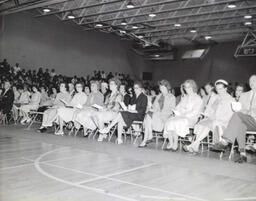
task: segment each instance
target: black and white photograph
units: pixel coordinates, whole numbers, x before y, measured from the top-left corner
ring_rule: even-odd
[[[0,201],[256,201],[256,0],[0,0]]]

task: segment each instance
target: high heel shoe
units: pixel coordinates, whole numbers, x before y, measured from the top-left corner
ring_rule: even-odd
[[[147,143],[141,143],[138,147],[138,148],[142,148],[147,147]]]

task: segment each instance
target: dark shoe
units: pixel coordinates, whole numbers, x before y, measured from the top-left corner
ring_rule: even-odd
[[[210,149],[210,151],[217,152],[225,152],[228,147],[228,145],[224,145],[221,143],[217,143],[213,145]]]
[[[167,151],[172,151],[174,149],[170,148],[165,148],[162,150]]]
[[[185,145],[183,146],[182,147],[183,151],[185,152],[189,152],[189,151],[186,145]]]
[[[178,151],[178,147],[177,149],[171,149],[172,152],[177,152]]]
[[[239,155],[241,156],[237,158],[234,162],[239,163],[247,162],[247,157],[243,155]]]
[[[146,141],[146,144],[149,144],[153,142],[153,139],[150,139]]]
[[[143,145],[139,145],[138,148],[143,148],[147,147],[147,144]]]
[[[43,133],[47,131],[47,128],[44,127],[37,130],[37,131],[41,133]]]

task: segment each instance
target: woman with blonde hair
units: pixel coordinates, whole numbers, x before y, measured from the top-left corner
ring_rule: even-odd
[[[178,136],[183,137],[185,137],[189,132],[189,128],[194,126],[197,122],[199,116],[202,109],[202,100],[198,94],[197,93],[197,86],[194,80],[189,79],[184,82],[184,89],[186,93],[186,95],[182,98],[180,102],[173,111],[172,116],[167,121],[165,125],[164,132],[164,137],[169,139],[169,144],[168,144],[166,149],[176,151],[178,148]]]
[[[174,95],[171,92],[171,87],[170,83],[166,80],[162,80],[158,82],[159,88],[161,93],[158,95],[154,101],[152,106],[152,110],[148,112],[147,113],[144,119],[144,138],[143,142],[138,146],[141,148],[147,146],[147,144],[151,141],[153,137],[152,132],[153,130],[159,132],[163,131],[165,123],[170,116],[172,112],[172,111],[175,107],[176,100]]]

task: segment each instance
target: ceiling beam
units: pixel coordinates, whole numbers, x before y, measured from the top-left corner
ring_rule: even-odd
[[[216,30],[216,32],[212,33],[211,36],[220,36],[231,35],[240,34],[244,34],[248,32],[248,29],[235,29],[237,30],[231,29],[227,29],[223,30]],[[165,40],[169,40],[182,39],[185,37],[187,38],[192,36],[188,35],[180,36],[164,35],[166,36],[162,36],[161,39]],[[200,37],[202,37],[208,34],[206,33],[204,34],[200,34]],[[255,29],[254,31],[256,31]],[[214,41],[214,38],[213,39]]]
[[[220,20],[225,20],[229,19],[238,18],[244,17],[245,14],[240,14],[242,15],[228,16],[220,17],[216,17],[205,19],[200,19],[192,20],[184,22],[179,22],[181,25],[182,26],[185,24],[197,23],[201,23]],[[157,28],[162,27],[166,27],[166,26],[168,27],[173,26],[177,23],[172,22],[174,23],[169,23],[158,25],[152,25],[152,27]],[[251,13],[249,14],[253,16],[256,15],[256,13]],[[140,30],[142,29],[146,29],[149,27],[144,27],[140,28]],[[127,29],[127,31],[130,31],[134,29],[132,29]],[[182,28],[181,26],[180,28]]]
[[[110,1],[102,3],[93,4],[79,7],[75,8],[71,8],[69,9],[63,10],[52,12],[42,15],[37,15],[34,17],[42,17],[49,16],[62,13],[65,12],[69,12],[79,10],[86,9],[94,7],[102,6],[106,4],[110,4],[119,3],[123,1],[124,0],[112,0],[114,1]],[[79,16],[82,17],[84,16]]]
[[[72,1],[70,0],[39,0],[41,1],[36,1],[20,4],[19,6],[15,6],[13,7],[1,10],[0,11],[0,15],[7,15],[13,13],[29,10],[47,6],[62,3],[68,1]]]
[[[242,10],[248,10],[256,8],[256,6],[248,6],[246,7],[237,8],[226,10],[221,10],[210,12],[203,12],[196,14],[190,14],[177,16],[165,18],[161,18],[153,20],[140,21],[128,24],[129,25],[136,24],[147,23],[158,22],[166,19],[168,20],[179,19],[189,17],[187,18],[191,17],[202,16],[206,15],[215,14],[225,13],[237,11]]]
[[[234,22],[222,22],[222,23],[217,21],[217,22],[215,21],[214,23],[204,24],[195,25],[195,26],[193,25],[182,27],[177,28],[161,29],[148,31],[140,32],[135,33],[135,34],[140,35],[142,35],[150,33],[153,34],[151,33],[156,33],[163,32],[179,30],[195,28],[195,29],[203,27],[207,27],[223,25],[236,23],[236,24],[245,22],[245,19],[242,18],[242,20],[237,20]],[[255,16],[255,13],[254,14]]]
[[[186,37],[203,36],[210,35],[212,36],[217,34],[220,35],[226,32],[229,33],[237,32],[237,33],[241,31],[242,32],[246,31],[251,30],[255,31],[256,27],[252,27],[250,28],[242,26],[235,28],[223,28],[213,29],[205,31],[202,31],[192,35],[191,33],[181,34],[176,34],[178,33],[172,34],[170,33],[158,35],[152,36],[145,36],[144,38],[154,39],[158,38],[160,39],[164,39],[166,37],[170,38],[175,39]],[[211,32],[209,35],[209,31]]]
[[[135,8],[130,8],[118,9],[107,11],[100,13],[94,13],[89,15],[83,16],[81,16],[86,18],[100,15],[113,14],[111,13],[123,12],[133,10],[149,7],[157,6],[162,4],[166,4],[175,3],[182,1],[187,1],[185,0],[167,0],[169,1],[165,1],[154,3],[138,6],[133,7]],[[74,19],[78,19],[82,17],[77,17]],[[243,0],[239,0],[237,1],[241,1]],[[234,1],[236,0],[231,0]],[[65,19],[68,20],[70,19]]]
[[[237,2],[246,1],[244,0],[225,0],[223,1],[214,3],[210,3],[197,5],[189,6],[190,7],[175,8],[164,10],[156,12],[153,13],[158,14],[174,12],[185,10],[197,8],[204,7],[214,6],[224,4]],[[128,17],[113,18],[100,21],[102,22],[106,22],[116,20],[120,20],[124,19],[135,18],[145,16],[147,16],[151,13],[142,13],[142,14],[127,16]],[[133,24],[140,23],[142,22],[135,22],[131,23],[127,23],[129,24]],[[93,22],[87,22],[89,23],[85,23],[82,25],[87,25]],[[153,21],[155,20],[146,20],[149,22]],[[251,1],[253,0],[248,0]],[[146,4],[149,5],[151,4]],[[100,14],[102,13],[97,13]],[[179,2],[181,2],[180,0]],[[88,17],[87,15],[86,17]],[[162,18],[161,20],[163,20]]]

